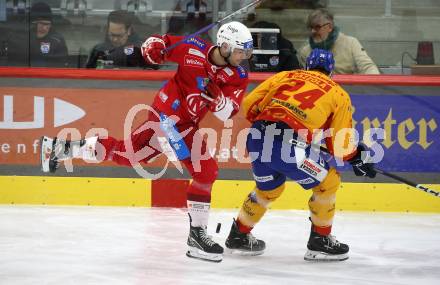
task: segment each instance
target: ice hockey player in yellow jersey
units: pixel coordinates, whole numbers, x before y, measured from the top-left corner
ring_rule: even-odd
[[[310,261],[339,261],[348,259],[349,246],[336,240],[331,234],[332,224],[335,211],[336,192],[340,183],[340,176],[334,167],[330,167],[323,155],[316,146],[324,142],[327,148],[338,162],[347,161],[351,164],[356,175],[374,178],[376,174],[373,163],[362,161],[361,154],[369,149],[364,145],[357,143],[358,139],[352,125],[352,107],[350,97],[338,84],[331,79],[331,74],[334,68],[334,61],[332,53],[326,50],[314,49],[307,59],[306,70],[296,70],[280,72],[265,81],[252,91],[243,101],[243,107],[246,117],[252,124],[247,140],[247,147],[252,163],[252,168],[256,186],[249,194],[232,225],[230,233],[225,243],[229,251],[250,255],[259,255],[265,251],[265,242],[254,237],[251,231],[264,215],[271,202],[275,201],[284,191],[286,178],[288,178],[298,183],[306,190],[313,190],[309,202],[311,230],[304,259]]]

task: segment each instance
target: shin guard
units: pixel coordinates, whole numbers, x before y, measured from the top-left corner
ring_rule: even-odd
[[[333,168],[331,168],[328,173],[325,179],[317,186],[313,188],[313,194],[309,200],[309,207],[311,215],[311,220],[313,224],[314,230],[322,235],[326,235],[330,234],[335,210],[336,192],[340,184],[340,176],[338,172]]]
[[[238,216],[237,221],[240,232],[245,233],[249,233],[256,224],[258,223],[265,213],[270,203],[276,200],[282,193],[285,187],[285,184],[283,184],[278,187],[272,190],[267,190],[263,191],[257,188],[249,194],[247,198],[244,202]]]

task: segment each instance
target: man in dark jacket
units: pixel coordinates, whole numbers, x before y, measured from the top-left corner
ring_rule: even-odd
[[[107,31],[105,41],[96,45],[92,50],[86,65],[87,68],[103,68],[100,64],[108,65],[111,67],[147,67],[145,62],[142,57],[140,47],[143,41],[133,30],[133,16],[126,11],[121,10],[117,10],[109,13],[107,24]],[[157,66],[148,66],[149,67],[157,69]]]
[[[274,35],[265,33],[257,34],[258,39],[253,39],[258,47],[259,42],[263,45],[273,43],[275,49],[279,50],[279,55],[263,54],[254,54],[250,61],[250,67],[251,71],[258,71],[277,72],[302,68],[301,67],[297,58],[296,51],[292,43],[282,35],[281,28],[277,24],[264,21],[260,21],[251,26],[254,28],[264,28],[279,29],[279,32],[274,39]],[[267,40],[270,43],[262,43]],[[262,49],[261,44],[258,48]]]
[[[66,66],[68,52],[64,37],[60,34],[54,31],[52,25],[53,21],[51,8],[45,2],[37,2],[31,7],[30,14],[31,26],[30,33],[14,34],[10,34],[9,45],[8,64],[22,66],[45,67],[62,67]]]

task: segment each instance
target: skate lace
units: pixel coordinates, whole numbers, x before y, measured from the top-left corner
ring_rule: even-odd
[[[253,245],[257,245],[258,244],[258,240],[250,233],[249,232],[246,236],[249,242],[249,244],[252,248]]]
[[[336,237],[332,235],[328,235],[327,242],[328,240],[328,245],[331,246],[338,246],[339,248],[340,243],[337,239],[336,241]]]
[[[200,238],[202,241],[203,242],[209,246],[212,246],[216,243],[212,240],[212,236],[211,236],[207,234],[205,229],[201,228],[199,232]]]

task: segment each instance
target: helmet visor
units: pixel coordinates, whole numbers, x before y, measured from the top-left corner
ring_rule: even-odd
[[[243,45],[243,48],[235,48],[233,53],[240,54],[242,59],[248,59],[252,56],[253,50],[253,41],[251,40],[247,42],[246,41]]]
[[[248,49],[235,48],[233,51],[233,54],[237,57],[238,57],[243,60],[248,59],[252,56],[253,49],[252,48]]]

